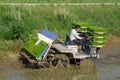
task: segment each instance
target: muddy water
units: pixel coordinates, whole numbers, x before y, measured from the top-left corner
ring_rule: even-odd
[[[120,49],[117,45],[117,47],[111,47],[107,48],[102,51],[101,52],[101,58],[95,61],[98,73],[98,75],[97,80],[120,80]]]
[[[22,65],[20,64],[19,63],[17,59],[15,57],[14,59],[10,58],[6,58],[6,59],[1,61],[0,64],[0,80],[26,80],[24,76],[22,74],[22,70],[21,72],[22,69]]]
[[[91,67],[93,68],[87,67],[89,66],[82,68],[79,67],[75,66],[77,67],[65,68],[66,69],[62,68],[57,68],[41,69],[26,69],[28,68],[24,69],[20,68],[22,69],[16,69],[10,66],[12,65],[9,65],[8,67],[7,67],[3,70],[1,70],[0,75],[0,80],[62,80],[60,79],[65,80],[96,80],[97,76],[96,78],[96,68],[92,66]]]
[[[85,64],[80,65],[83,67],[73,67],[65,69],[63,68],[58,68],[52,69],[54,68],[44,69],[30,69],[26,68],[22,65],[18,61],[17,59],[11,59],[1,62],[0,63],[0,80],[62,80],[60,79],[65,80],[120,80],[120,49],[117,47],[110,47],[108,48],[103,48],[100,53],[101,53],[101,58],[96,60],[91,60],[96,64],[94,65],[90,65],[88,64],[92,62]]]
[[[120,80],[120,66],[119,65],[115,65],[109,64],[108,65],[104,64],[96,64],[100,66],[96,66],[98,67],[98,75],[97,80]]]

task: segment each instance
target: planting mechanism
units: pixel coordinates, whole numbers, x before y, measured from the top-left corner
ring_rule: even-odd
[[[88,36],[85,38],[89,38],[90,36],[90,46],[89,44],[90,50],[90,54],[86,55],[84,50],[83,49],[84,46],[78,46],[73,43],[74,44],[67,44],[67,45],[63,43],[55,43],[53,42],[57,39],[57,35],[47,30],[42,30],[44,31],[39,32],[37,36],[33,36],[26,42],[24,47],[20,52],[20,60],[26,65],[30,67],[37,68],[54,67],[70,67],[70,63],[71,64],[79,65],[81,61],[87,58],[96,58],[96,59],[100,57],[98,52],[103,45],[104,47],[106,40],[106,30],[102,28],[95,28],[92,26],[88,26],[88,24],[82,23],[81,22],[82,28],[81,26],[83,32]],[[72,24],[74,25],[79,25],[78,21],[77,23]]]

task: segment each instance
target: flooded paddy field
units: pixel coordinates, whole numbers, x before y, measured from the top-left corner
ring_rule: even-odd
[[[83,61],[86,62],[86,61],[90,63],[90,65],[88,66],[85,65],[87,64],[81,63],[81,67],[79,66],[72,66],[69,68],[52,68],[36,69],[26,68],[21,65],[17,63],[18,64],[11,63],[8,65],[9,64],[2,66],[0,66],[1,69],[0,70],[1,71],[0,74],[0,80],[62,80],[60,79],[65,80],[96,80],[96,68],[94,64],[90,61],[88,60]]]
[[[119,46],[115,47],[112,47],[108,49],[105,49],[108,51],[102,51],[101,57],[103,58],[101,58],[99,59],[95,61],[95,62],[97,69],[98,75],[97,80],[120,80],[120,50]],[[106,54],[104,55],[102,56],[102,54]],[[108,52],[107,53],[107,54],[104,53]]]
[[[80,66],[72,66],[69,68],[51,68],[35,69],[27,68],[22,64],[21,64],[17,58],[18,57],[13,57],[7,58],[3,60],[0,61],[0,80],[120,80],[120,48],[119,43],[117,43],[113,45],[111,41],[111,44],[104,47],[100,50],[100,59],[88,59],[81,62]]]

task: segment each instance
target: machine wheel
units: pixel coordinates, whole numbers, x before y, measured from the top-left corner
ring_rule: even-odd
[[[58,56],[60,55],[53,55],[55,56],[51,58],[49,62],[50,66],[51,67],[55,68],[59,66],[60,60]]]
[[[60,62],[59,58],[56,58],[50,61],[50,67],[54,67],[55,68],[59,66],[59,62]]]
[[[70,67],[70,63],[69,59],[66,55],[62,55],[60,61],[60,66],[62,67],[66,67],[64,68]]]
[[[19,59],[24,65],[25,67],[32,68],[37,68],[38,67],[37,64],[37,60],[33,59],[27,52],[23,51],[22,51],[18,54],[20,54]]]

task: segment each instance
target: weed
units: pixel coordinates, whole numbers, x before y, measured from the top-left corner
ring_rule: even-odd
[[[22,47],[23,49],[24,44],[23,40],[19,40],[21,39],[17,40],[7,40],[3,41],[4,44],[6,48],[3,49],[3,51],[10,51],[15,54],[19,52],[21,49]]]

